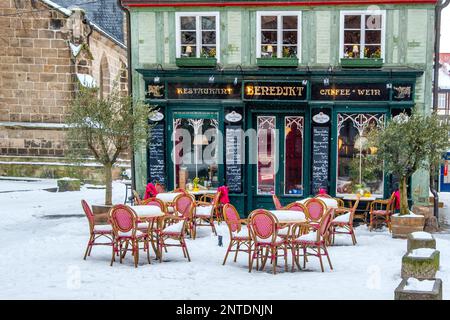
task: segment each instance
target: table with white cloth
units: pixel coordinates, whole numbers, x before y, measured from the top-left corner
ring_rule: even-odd
[[[179,192],[172,192],[174,193],[168,192],[164,193],[158,193],[156,196],[156,198],[164,202],[167,202],[172,203],[177,196],[183,194]]]
[[[367,214],[369,213],[370,209],[370,204],[378,198],[372,196],[370,197],[365,197],[361,196],[359,199],[360,203],[366,203],[366,205],[364,209],[357,209],[355,213],[354,218],[360,219],[366,223],[367,224],[368,223],[367,218]],[[349,209],[350,208],[352,208],[354,203],[357,199],[357,196],[353,194],[349,195],[347,195],[343,197],[343,201],[347,201]]]
[[[318,197],[316,198],[324,202],[328,209],[333,208],[331,209],[335,209],[339,207],[338,202],[336,199],[323,197]],[[307,198],[296,202],[299,203],[304,204],[309,200],[313,198]]]

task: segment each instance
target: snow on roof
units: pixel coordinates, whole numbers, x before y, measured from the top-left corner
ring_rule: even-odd
[[[450,66],[447,64],[445,64],[443,68],[442,66],[439,71],[439,80],[438,78],[439,84],[439,88],[445,90],[450,89]]]
[[[48,0],[41,0],[41,1],[54,8],[58,10],[68,16],[70,16],[72,11],[52,1]]]
[[[85,87],[92,88],[96,87],[96,82],[94,78],[90,75],[86,74],[81,74],[77,73],[77,77],[81,84]]]

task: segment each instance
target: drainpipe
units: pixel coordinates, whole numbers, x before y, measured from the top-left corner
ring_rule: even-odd
[[[130,13],[128,9],[122,5],[121,0],[117,0],[118,6],[125,12],[126,16],[126,27],[127,45],[126,43],[127,51],[127,64],[128,80],[127,78],[128,84],[128,93],[132,96],[132,65],[131,42],[131,22]],[[131,166],[131,172],[132,190],[136,190],[135,166],[135,161],[134,148],[132,145]]]
[[[442,10],[450,4],[450,0],[440,0],[436,6],[435,11],[435,37],[434,60],[434,75],[433,98],[433,112],[437,114],[438,104],[439,78],[439,60],[440,48],[441,26],[441,16]],[[434,201],[433,208],[434,216],[436,217],[438,226],[439,226],[439,196],[437,190],[435,173],[437,168],[431,168],[430,177],[430,190],[433,195]]]

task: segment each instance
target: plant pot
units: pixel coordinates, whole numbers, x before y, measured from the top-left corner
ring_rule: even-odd
[[[344,68],[381,68],[383,65],[383,59],[379,58],[370,58],[358,59],[346,58],[342,58],[341,61],[341,66]]]
[[[194,57],[185,57],[181,58],[176,58],[176,65],[179,67],[195,67],[212,68],[216,67],[217,63],[217,59],[216,58],[208,57],[202,57],[198,58]]]
[[[108,224],[109,212],[109,211],[112,207],[112,205],[94,205],[96,204],[92,205],[92,210],[94,215],[94,219],[96,224]]]
[[[298,66],[298,58],[257,58],[257,63],[258,67],[284,67],[297,68]]]
[[[411,214],[406,216],[394,215],[391,217],[392,237],[395,238],[407,238],[410,233],[414,232],[423,231],[425,223],[425,216]]]

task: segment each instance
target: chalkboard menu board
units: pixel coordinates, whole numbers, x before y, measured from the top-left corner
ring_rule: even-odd
[[[151,133],[151,137],[150,142],[148,147],[149,157],[148,165],[149,177],[149,182],[158,182],[166,185],[165,172],[165,156],[164,129],[164,123],[158,123],[152,128]]]
[[[243,158],[242,141],[242,131],[240,126],[228,126],[226,129],[226,172],[226,182],[230,192],[233,193],[242,193],[242,162]]]
[[[312,188],[313,193],[317,193],[321,188],[328,190],[329,157],[329,143],[330,127],[313,127],[313,136],[312,157],[313,161],[312,166]]]

